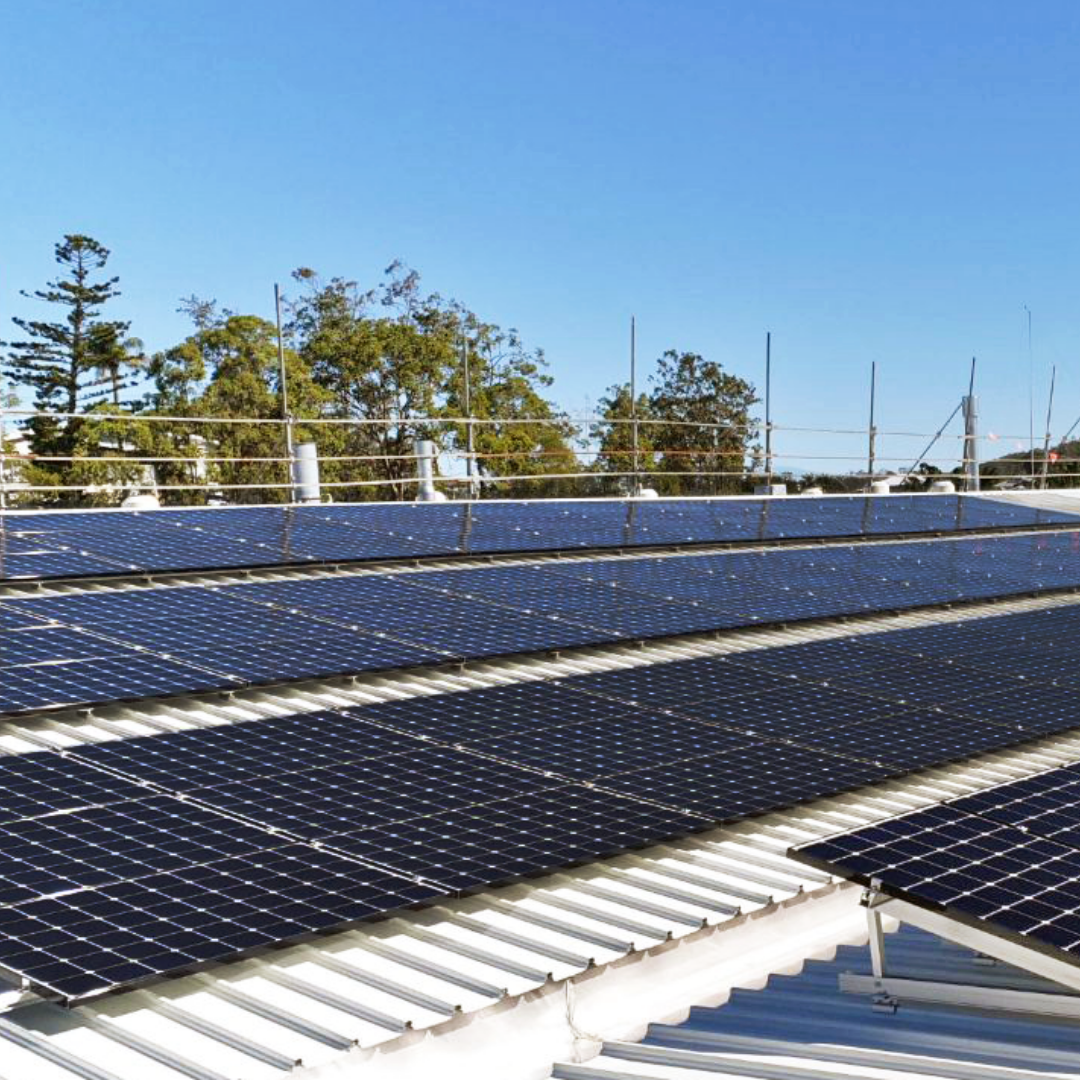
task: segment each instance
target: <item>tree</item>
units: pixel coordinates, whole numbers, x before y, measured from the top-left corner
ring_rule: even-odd
[[[641,476],[656,469],[655,426],[647,422],[638,424],[637,456],[634,452],[634,425],[628,422],[635,417],[639,422],[652,420],[650,400],[647,394],[639,392],[635,407],[631,407],[631,389],[629,384],[610,386],[599,402],[599,415],[609,423],[596,425],[591,435],[599,442],[599,450],[595,462],[595,470],[616,474],[609,491],[627,493],[633,491],[636,485],[634,475]]]
[[[190,484],[196,471],[203,474],[207,491],[221,485],[230,502],[248,503],[287,500],[289,476],[283,424],[259,422],[283,420],[276,325],[253,315],[237,315],[203,307],[196,323],[196,332],[175,347],[155,356],[149,367],[156,387],[148,402],[151,411],[170,416],[219,418],[219,422],[202,424],[194,431],[182,421],[148,424],[153,442],[145,448],[155,456],[175,456],[179,462],[157,469],[163,483]],[[315,432],[304,427],[302,421],[323,415],[330,396],[314,383],[306,366],[292,349],[284,350],[290,409],[297,441],[314,440]],[[190,491],[178,491],[177,503],[197,501]],[[205,469],[194,463],[204,455],[209,461]]]
[[[528,477],[480,487],[480,491],[493,489],[496,495],[509,497],[550,496],[580,493],[570,475],[581,471],[572,443],[574,433],[570,424],[540,392],[553,382],[544,369],[547,363],[541,350],[526,350],[517,331],[486,323],[461,305],[452,305],[457,319],[457,354],[447,382],[444,409],[448,416],[461,417],[466,413],[465,376],[467,367],[469,383],[468,408],[471,417],[490,422],[473,425],[477,477]],[[467,424],[454,423],[451,435],[452,448],[464,453],[468,446]],[[548,473],[554,478],[540,486],[537,480]]]
[[[346,499],[411,498],[416,468],[413,452],[416,439],[438,436],[438,427],[428,421],[438,410],[439,399],[453,356],[452,335],[439,312],[440,298],[420,296],[417,275],[395,264],[386,271],[386,281],[376,289],[362,291],[356,283],[337,277],[324,284],[311,269],[294,272],[294,279],[307,285],[308,292],[290,305],[289,334],[314,383],[325,391],[334,417],[357,422],[337,428],[337,442],[341,456],[353,459],[329,469],[326,474],[339,482],[385,480],[388,484],[341,489]],[[329,431],[320,434],[320,453],[324,455]]]
[[[517,476],[575,471],[577,462],[569,443],[566,423],[539,391],[551,382],[543,371],[543,354],[525,350],[517,333],[483,321],[464,306],[421,291],[419,274],[394,262],[379,285],[364,291],[354,282],[337,277],[324,284],[312,270],[300,269],[293,275],[308,291],[292,304],[289,331],[315,382],[331,395],[334,416],[357,422],[335,429],[344,441],[343,456],[353,459],[326,473],[344,480],[386,480],[390,484],[342,489],[347,498],[412,497],[416,470],[413,452],[416,439],[434,438],[444,450],[464,451],[467,443],[466,425],[437,420],[461,416],[465,408],[463,348],[468,348],[470,364],[470,407],[475,417],[527,422],[475,425],[475,452],[492,456],[479,459],[478,468],[487,476]],[[524,491],[530,480],[498,488],[505,493]]]
[[[69,234],[55,248],[55,259],[67,275],[48,283],[44,289],[21,295],[68,309],[63,321],[54,322],[16,317],[12,320],[26,336],[25,340],[4,343],[10,350],[3,368],[12,382],[33,388],[35,408],[45,411],[75,413],[86,403],[101,376],[107,380],[118,405],[122,374],[137,365],[138,357],[132,353],[128,337],[129,322],[102,319],[101,310],[108,301],[120,295],[117,277],[94,281],[95,274],[106,266],[110,252],[97,241],[84,235]],[[54,418],[37,418],[31,424],[35,453],[68,454],[76,442],[78,423]]]
[[[43,411],[75,414],[112,393],[113,405],[120,406],[125,375],[139,366],[142,346],[128,336],[129,322],[103,319],[102,308],[119,294],[117,277],[97,280],[97,273],[105,268],[110,252],[94,238],[79,234],[68,234],[55,247],[55,258],[62,275],[41,289],[20,294],[67,310],[61,321],[15,317],[12,322],[25,334],[23,340],[2,343],[10,350],[3,361],[4,372],[13,383],[33,390],[35,408]],[[86,421],[71,415],[64,417],[33,417],[29,424],[32,452],[39,457],[64,458],[94,453],[101,440],[91,432],[85,434]],[[32,483],[67,484],[70,466],[61,461],[33,467]]]
[[[667,350],[659,360],[648,403],[652,418],[663,422],[653,427],[652,437],[658,450],[657,472],[675,474],[664,478],[661,487],[670,494],[732,493],[743,490],[749,453],[756,428],[750,410],[758,402],[753,385],[696,353]]]

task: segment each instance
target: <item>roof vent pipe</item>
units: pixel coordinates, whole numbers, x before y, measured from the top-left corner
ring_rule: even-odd
[[[293,459],[291,463],[292,481],[294,486],[293,495],[295,503],[321,503],[321,494],[317,448],[315,442],[304,442],[295,446]]]
[[[890,494],[892,488],[890,482],[883,480],[880,480],[871,482],[870,489],[871,494],[875,494],[879,495],[884,494]]]
[[[437,502],[446,501],[446,495],[442,492],[437,490],[434,485],[434,472],[435,448],[432,440],[416,440],[415,449],[417,460],[419,482],[416,498],[416,502]]]

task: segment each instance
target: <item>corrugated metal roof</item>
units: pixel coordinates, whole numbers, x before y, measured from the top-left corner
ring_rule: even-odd
[[[865,933],[857,891],[785,858],[788,845],[853,824],[867,822],[1066,761],[1080,761],[1080,736],[1042,740],[1022,750],[993,755],[717,830],[691,839],[440,906],[172,980],[67,1011],[47,1003],[26,1004],[8,1013],[0,1028],[8,1077],[69,1076],[160,1077],[229,1075],[257,1080],[300,1062],[309,1067],[350,1060],[359,1067],[357,1052],[385,1049],[399,1040],[417,1057],[416,1032],[454,1032],[461,1016],[493,1014],[510,999],[523,1001],[568,981],[584,983],[597,972],[636,958],[661,957],[675,944],[686,941],[686,956],[722,930],[727,950],[739,953],[750,935],[775,918],[774,936],[784,937],[784,913],[821,904],[820,929],[799,939],[795,954],[779,952],[757,978],[787,965]],[[690,993],[723,993],[722,980],[709,976]],[[45,1054],[53,1059],[48,1071],[35,1072]]]
[[[988,1012],[946,1004],[902,1003],[895,1012],[875,1009],[868,997],[842,992],[839,981],[846,972],[870,973],[869,949],[843,945],[831,961],[811,960],[798,975],[772,976],[763,990],[736,990],[721,1008],[694,1008],[680,1025],[653,1024],[642,1043],[611,1042],[589,1062],[557,1064],[551,1075],[562,1080],[613,1080],[636,1076],[653,1080],[685,1080],[720,1073],[750,1080],[907,1077],[911,1080],[988,1080],[1054,1076],[1080,1078],[1080,1032],[1075,1022],[1017,1013]],[[1051,992],[1059,989],[1004,965],[987,967],[973,954],[916,929],[904,927],[887,938],[891,968],[909,978],[1001,988],[1020,988]]]
[[[43,1001],[19,1004],[0,1018],[0,1077],[10,1080],[82,1077],[105,1080],[237,1077],[252,1080],[299,1068],[307,1075],[443,1076],[456,1054],[481,1076],[545,1076],[557,1057],[596,1051],[599,1036],[622,1039],[639,1038],[649,1017],[679,1018],[693,1003],[723,999],[733,986],[755,983],[866,934],[857,890],[785,858],[790,845],[1080,758],[1080,737],[1062,736],[917,775],[598,864],[483,894],[159,983],[67,1011]],[[715,635],[696,635],[645,644],[571,650],[558,657],[481,661],[460,667],[299,684],[216,695],[75,710],[9,722],[0,729],[0,751],[17,753],[399,697],[568,675],[1075,602],[1045,597],[964,608]],[[484,1051],[495,1044],[503,1057],[484,1072]]]

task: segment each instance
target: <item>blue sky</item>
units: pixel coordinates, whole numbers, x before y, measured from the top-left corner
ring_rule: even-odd
[[[273,284],[301,264],[370,283],[396,257],[421,270],[427,287],[458,298],[547,351],[559,404],[581,412],[625,372],[628,316],[637,314],[642,364],[669,346],[699,352],[762,384],[764,331],[774,332],[773,414],[778,425],[865,427],[869,361],[879,361],[879,424],[912,432],[936,429],[965,387],[970,356],[978,355],[984,430],[1028,432],[1028,366],[1023,304],[1031,307],[1039,430],[1051,363],[1059,364],[1057,433],[1079,415],[1080,145],[1080,4],[806,0],[516,3],[503,0],[284,3],[0,2],[0,324],[28,307],[16,294],[50,277],[52,244],[65,231],[89,232],[112,248],[124,295],[117,308],[152,349],[169,345],[187,331],[176,300],[193,292],[270,316]],[[778,452],[861,453],[862,439],[822,442],[794,432],[777,435]],[[885,454],[917,453],[919,440],[891,440]]]

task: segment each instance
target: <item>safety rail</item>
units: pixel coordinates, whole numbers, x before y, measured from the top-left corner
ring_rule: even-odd
[[[798,476],[829,477],[850,486],[869,486],[875,481],[954,479],[969,489],[978,489],[980,447],[1028,443],[994,479],[1028,487],[1080,480],[1080,470],[1067,471],[1080,457],[1051,453],[1049,434],[1039,449],[1025,435],[978,435],[966,397],[937,432],[865,428],[673,420],[645,417],[570,416],[500,418],[468,416],[376,417],[227,417],[97,411],[69,412],[0,407],[0,507],[53,501],[61,496],[121,497],[128,492],[195,493],[190,498],[220,500],[227,492],[289,492],[297,487],[298,432],[317,445],[318,464],[332,473],[318,484],[329,491],[387,489],[400,499],[426,480],[410,468],[416,457],[413,440],[436,440],[434,482],[441,489],[478,496],[506,485],[572,484],[576,493],[635,494],[653,482],[690,481],[694,494],[737,494],[774,481],[798,482]],[[141,446],[120,427],[102,436],[96,452],[68,455],[35,453],[24,445],[26,427],[35,419],[118,425],[171,425],[185,430],[169,432],[178,452],[166,453]],[[558,433],[566,445],[561,449],[476,450],[474,438],[462,439],[460,430],[511,429],[517,426]],[[213,429],[227,431],[238,426],[279,430],[283,452],[247,454],[214,453]],[[410,445],[405,452],[338,453],[333,431],[391,430]],[[776,451],[775,440],[782,435],[866,439],[869,452]],[[643,445],[638,433],[658,429],[701,432],[706,446]],[[26,466],[80,466],[85,472],[73,482],[37,482],[22,475]],[[877,453],[878,440],[930,439],[920,454]],[[227,475],[231,466],[234,474],[249,466],[283,470],[276,477]],[[627,445],[601,446],[604,435],[628,428]],[[158,476],[163,465],[189,470],[193,475]],[[696,459],[703,467],[683,470],[662,465]],[[966,422],[963,432],[945,431],[961,411]],[[751,442],[767,433],[768,452]]]

